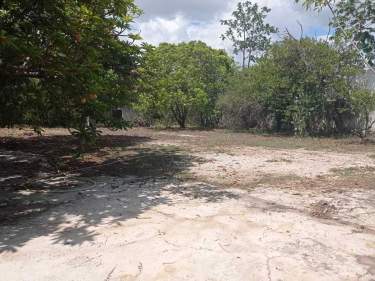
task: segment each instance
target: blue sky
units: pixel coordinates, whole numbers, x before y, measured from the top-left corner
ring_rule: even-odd
[[[219,24],[220,19],[228,18],[239,0],[136,0],[136,2],[144,11],[144,15],[138,19],[136,27],[140,32],[145,41],[156,45],[161,42],[170,42],[174,43],[184,41],[197,40],[201,40],[213,47],[218,48],[223,48],[230,52],[231,48],[230,42],[224,42],[220,39],[220,35],[224,32],[224,27]],[[300,28],[297,22],[302,23],[304,30],[304,35],[321,37],[325,37],[329,29],[328,26],[330,15],[328,11],[323,11],[319,13],[312,11],[306,11],[300,4],[296,4],[293,0],[252,0],[262,6],[266,6],[272,9],[267,21],[277,27],[281,33],[273,38],[276,40],[281,37],[286,28],[294,35],[299,37],[300,33]]]

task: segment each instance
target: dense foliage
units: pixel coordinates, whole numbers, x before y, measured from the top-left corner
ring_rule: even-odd
[[[18,1],[4,0],[0,6],[0,126],[11,126],[15,124],[28,124],[35,127],[56,125],[77,129],[77,133],[83,138],[96,134],[95,121],[108,126],[123,127],[122,123],[111,119],[108,113],[114,107],[126,104],[131,97],[135,79],[134,72],[138,64],[140,49],[133,42],[139,36],[129,33],[131,23],[134,17],[140,14],[140,10],[134,5],[133,0],[64,0],[44,1],[22,0]]]
[[[140,101],[137,106],[138,111],[142,113],[147,123],[152,123],[156,120],[169,124],[174,121],[183,129],[186,125],[187,121],[194,125],[198,125],[204,127],[212,127],[216,125],[218,121],[218,114],[215,107],[218,96],[222,94],[224,90],[228,73],[232,71],[233,63],[232,59],[222,50],[216,50],[208,46],[202,42],[188,42],[190,43],[172,44],[164,43],[155,48],[149,47],[148,51],[145,55],[145,63],[141,70],[143,83],[140,92]]]
[[[372,67],[375,63],[375,1],[371,0],[296,0],[296,2],[301,2],[308,8],[322,9],[323,7],[327,7],[332,13],[332,19],[331,24],[335,29],[335,39],[362,52],[364,57]]]
[[[374,95],[360,87],[356,82],[356,77],[361,73],[357,55],[352,52],[340,52],[327,43],[307,38],[299,40],[287,38],[282,41],[274,44],[264,57],[254,66],[247,70],[242,71],[233,77],[226,93],[219,103],[224,113],[224,125],[245,128],[256,128],[290,132],[300,135],[321,135],[349,133],[359,125],[358,118],[364,119],[357,114],[364,111],[360,109],[360,105],[364,103],[370,105],[370,101],[374,99]],[[367,114],[371,111],[368,107]]]
[[[175,44],[163,43],[156,47],[135,42],[141,37],[131,32],[131,23],[141,12],[132,0],[58,0],[52,1],[16,0],[3,0],[0,4],[0,127],[22,124],[30,125],[36,129],[45,126],[61,126],[73,129],[73,134],[79,136],[83,145],[96,138],[98,124],[113,128],[125,128],[128,124],[120,118],[113,118],[111,111],[120,107],[133,106],[139,116],[139,120],[147,125],[163,124],[168,126],[178,124],[182,129],[189,125],[207,128],[221,125],[229,128],[258,129],[292,133],[298,135],[326,135],[354,133],[362,137],[366,136],[375,122],[370,116],[375,109],[375,93],[360,83],[359,79],[366,67],[370,69],[375,57],[375,3],[370,0],[294,0],[318,9],[327,6],[333,13],[331,25],[335,28],[334,40],[324,42],[308,38],[295,39],[290,36],[279,41],[271,43],[271,36],[278,30],[265,22],[270,9],[245,0],[239,2],[231,18],[220,22],[228,28],[221,38],[232,41],[235,55],[242,55],[242,69],[236,67],[234,61],[225,51],[214,49],[199,41]]]

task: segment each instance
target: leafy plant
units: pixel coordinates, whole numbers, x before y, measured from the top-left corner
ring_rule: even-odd
[[[234,52],[237,56],[240,52],[242,55],[242,68],[249,67],[260,56],[266,51],[270,44],[270,36],[278,31],[276,28],[265,22],[267,15],[271,10],[266,7],[259,7],[257,3],[253,3],[249,1],[238,2],[237,9],[232,14],[232,19],[222,20],[221,24],[228,27],[227,31],[222,35],[222,39],[232,41],[234,49]]]
[[[375,118],[373,118],[371,114],[375,111],[375,92],[370,90],[362,89],[356,89],[351,95],[351,102],[353,107],[353,111],[356,117],[356,125],[353,131],[354,134],[358,136],[362,139],[364,139],[368,136],[372,129],[375,124]]]
[[[34,127],[49,126],[63,126],[69,128],[75,128],[80,132],[76,135],[84,138],[97,135],[94,128],[97,124],[115,124],[109,121],[111,109],[131,103],[137,79],[135,70],[138,66],[140,49],[134,42],[139,37],[130,32],[131,23],[141,12],[132,0],[108,0],[94,1],[58,0],[54,1],[4,0],[0,6],[0,126],[12,126],[16,124],[26,124]]]
[[[364,59],[368,62],[369,66],[373,68],[375,61],[375,2],[372,0],[296,0],[296,2],[301,2],[308,8],[318,9],[319,10],[326,7],[330,10],[333,16],[330,24],[335,28],[335,37],[337,41],[342,42],[347,46],[350,46],[358,51],[362,54]]]
[[[284,131],[298,135],[326,135],[351,133],[357,116],[352,109],[352,102],[351,93],[360,87],[355,82],[355,77],[361,73],[361,68],[355,53],[349,52],[342,52],[327,43],[308,38],[298,40],[288,37],[281,41],[274,43],[264,57],[259,60],[257,64],[240,72],[240,74],[231,79],[225,95],[219,106],[223,109],[224,119],[232,118],[230,114],[241,114],[236,117],[245,128],[272,129],[278,132]]]
[[[227,74],[231,72],[233,68],[233,61],[223,50],[216,50],[204,44],[206,43],[193,41],[188,43],[174,44],[163,43],[157,48],[148,47],[144,64],[140,71],[141,73],[142,83],[139,100],[135,105],[136,108],[150,124],[155,120],[161,120],[168,124],[172,120],[178,124],[181,128],[185,127],[188,120],[203,127],[211,127],[216,125],[218,119],[215,106],[218,98],[223,92],[226,84]]]

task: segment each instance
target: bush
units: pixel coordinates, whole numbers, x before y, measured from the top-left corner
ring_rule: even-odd
[[[222,112],[222,124],[227,127],[231,127],[267,129],[271,128],[275,131],[279,132],[283,131],[297,135],[328,135],[347,134],[351,132],[363,122],[358,122],[358,118],[363,119],[362,115],[367,115],[363,108],[352,98],[352,93],[358,93],[359,86],[355,81],[355,77],[360,74],[361,68],[357,61],[357,54],[350,52],[341,52],[327,43],[308,38],[297,40],[286,37],[283,41],[275,43],[263,58],[255,65],[238,73],[231,78],[224,96],[219,100],[218,107]],[[365,97],[363,95],[357,99]]]
[[[223,93],[228,73],[232,72],[233,60],[222,50],[216,50],[208,46],[202,42],[194,42],[175,44],[162,43],[158,48],[148,47],[147,53],[145,54],[143,66],[140,71],[142,80],[141,88],[139,89],[140,97],[138,101],[135,105],[136,109],[143,117],[150,124],[161,121],[168,125],[172,121],[183,128],[189,123],[203,127],[213,127],[217,125],[218,119],[218,113],[215,107],[218,96]]]
[[[370,133],[372,129],[375,124],[375,119],[373,116],[375,109],[375,92],[370,90],[362,89],[354,91],[351,97],[352,104],[353,108],[353,112],[355,117],[355,124],[353,132],[356,135],[362,138],[366,138]]]

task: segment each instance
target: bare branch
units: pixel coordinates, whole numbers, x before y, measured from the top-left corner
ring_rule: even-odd
[[[297,20],[297,24],[299,25],[301,33],[300,35],[300,39],[302,39],[304,34],[304,32],[302,24]]]
[[[285,27],[286,38],[287,37],[289,37],[289,39],[293,39],[293,40],[297,41],[297,40],[289,31],[287,27]]]

